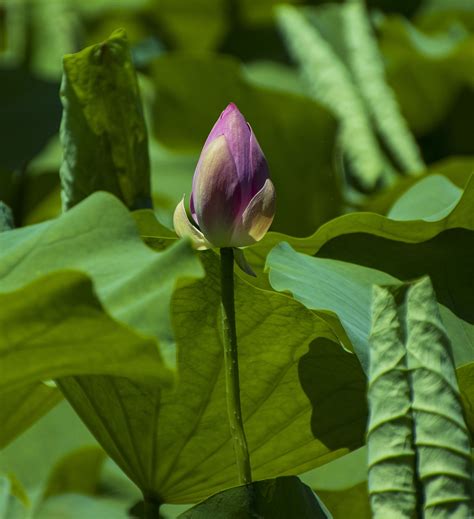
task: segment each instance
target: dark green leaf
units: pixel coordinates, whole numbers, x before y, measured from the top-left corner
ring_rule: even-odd
[[[221,519],[247,519],[251,517],[265,517],[277,519],[286,519],[290,517],[297,517],[301,519],[329,519],[330,517],[309,487],[305,486],[295,475],[271,480],[258,481],[246,486],[235,487],[212,496],[179,516],[180,519],[206,519],[210,518]]]
[[[2,153],[0,161],[0,168],[6,172],[24,167],[26,163],[39,153],[48,140],[58,131],[60,119],[61,108],[57,93],[59,87],[57,83],[38,79],[24,69],[0,68],[0,111],[2,115],[0,122],[0,132],[2,136]]]

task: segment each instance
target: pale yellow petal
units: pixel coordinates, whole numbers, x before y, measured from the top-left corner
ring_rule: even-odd
[[[274,218],[276,201],[276,194],[274,186],[270,179],[267,179],[261,190],[254,196],[245,210],[232,238],[233,245],[239,247],[249,245],[262,239],[268,230]]]
[[[179,237],[187,237],[191,240],[193,248],[200,250],[204,250],[212,248],[212,245],[207,241],[202,232],[189,221],[184,204],[184,195],[180,202],[176,207],[174,212],[173,219],[174,230]]]

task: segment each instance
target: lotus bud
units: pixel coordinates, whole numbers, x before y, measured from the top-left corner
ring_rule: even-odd
[[[267,162],[250,126],[234,103],[230,103],[220,116],[210,133],[204,145],[194,174],[189,208],[194,224],[188,219],[183,198],[176,208],[174,214],[174,227],[177,235],[190,237],[195,248],[202,249],[217,247],[244,247],[259,241],[267,232],[272,222],[275,211],[275,189],[269,177]]]

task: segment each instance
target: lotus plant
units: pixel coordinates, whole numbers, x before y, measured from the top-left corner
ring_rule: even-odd
[[[190,200],[190,210],[194,224],[188,218],[183,198],[175,209],[174,218],[175,232],[182,237],[188,236],[196,249],[220,248],[222,335],[224,351],[227,407],[230,433],[232,438],[239,481],[243,486],[252,483],[251,466],[241,409],[240,396],[237,338],[234,297],[234,259],[247,274],[255,275],[243,256],[243,252],[239,249],[257,242],[265,235],[271,224],[275,213],[275,189],[269,177],[267,162],[250,126],[235,105],[231,102],[220,116],[210,133],[203,147],[194,175]]]
[[[176,208],[174,215],[174,229],[180,237],[188,236],[196,249],[202,250],[217,247],[244,247],[259,241],[267,232],[272,222],[275,211],[275,189],[269,177],[268,164],[251,128],[235,104],[230,103],[220,116],[210,133],[203,147],[194,175],[189,207],[194,223],[188,219],[183,198]]]

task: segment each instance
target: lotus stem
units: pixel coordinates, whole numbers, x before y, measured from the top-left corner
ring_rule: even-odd
[[[235,316],[234,291],[234,279],[233,275],[234,265],[234,254],[232,248],[220,248],[221,260],[221,297],[224,353],[227,408],[230,430],[235,454],[239,477],[239,482],[242,486],[252,483],[250,459],[243,423],[241,409],[237,338]]]

